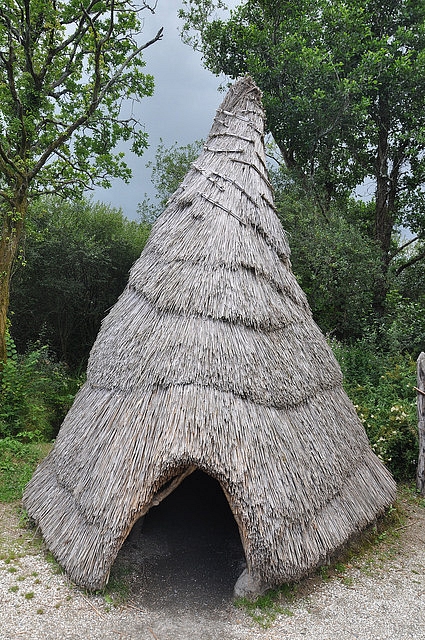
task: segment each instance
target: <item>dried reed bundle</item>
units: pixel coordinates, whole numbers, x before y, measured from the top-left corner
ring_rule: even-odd
[[[204,150],[154,226],[148,244],[131,271],[128,286],[103,323],[89,360],[88,376],[64,422],[52,453],[42,462],[25,491],[24,505],[41,530],[48,546],[75,582],[91,589],[101,588],[107,581],[111,565],[135,521],[177,485],[192,470],[201,469],[219,481],[237,520],[250,575],[266,586],[300,578],[377,517],[395,498],[395,483],[371,450],[364,429],[342,387],[342,375],[330,349],[314,322],[305,297],[291,270],[287,240],[273,208],[273,195],[266,171],[263,138],[264,117],[260,92],[249,77],[235,83],[219,109]]]

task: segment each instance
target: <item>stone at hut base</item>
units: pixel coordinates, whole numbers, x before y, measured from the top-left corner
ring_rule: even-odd
[[[245,598],[254,599],[265,593],[267,586],[259,579],[257,579],[250,575],[247,568],[241,574],[238,579],[235,585],[234,590],[234,597],[239,598]]]

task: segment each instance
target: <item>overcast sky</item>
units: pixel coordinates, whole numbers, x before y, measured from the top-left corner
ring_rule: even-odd
[[[144,125],[149,137],[149,149],[139,158],[130,152],[126,153],[126,160],[133,173],[133,177],[129,185],[117,179],[109,190],[95,189],[94,198],[117,207],[121,207],[125,216],[131,219],[138,219],[137,204],[143,200],[146,192],[152,199],[154,192],[150,179],[152,171],[146,167],[146,163],[153,158],[161,137],[167,147],[177,142],[180,146],[207,137],[216,111],[225,95],[218,90],[223,79],[213,75],[202,66],[200,55],[181,42],[178,30],[180,22],[176,14],[181,3],[174,0],[159,0],[155,15],[145,12],[144,41],[148,41],[156,34],[160,27],[164,27],[163,39],[150,47],[143,52],[146,63],[145,72],[153,74],[155,81],[155,91],[153,96],[145,98],[135,106],[136,115]]]

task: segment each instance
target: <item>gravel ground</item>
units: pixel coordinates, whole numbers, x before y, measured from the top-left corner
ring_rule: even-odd
[[[32,531],[19,526],[19,505],[0,505],[0,640],[58,640],[118,640],[354,640],[423,640],[425,636],[425,509],[405,500],[406,520],[399,528],[399,538],[387,536],[374,551],[328,580],[316,576],[299,585],[295,594],[282,603],[283,613],[278,614],[265,630],[244,611],[233,606],[230,595],[235,573],[240,571],[238,550],[230,545],[227,557],[220,559],[212,549],[205,568],[212,580],[207,579],[194,564],[192,554],[185,557],[157,536],[142,564],[140,549],[134,541],[123,548],[114,566],[115,590],[111,586],[106,595],[90,595],[72,585],[43,550],[41,542]],[[219,572],[225,566],[233,566],[232,571]],[[173,563],[175,555],[180,557],[179,564]],[[205,546],[199,545],[199,551],[205,553]]]

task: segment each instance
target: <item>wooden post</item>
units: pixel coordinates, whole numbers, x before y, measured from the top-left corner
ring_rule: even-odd
[[[425,353],[422,351],[417,360],[417,402],[418,424],[419,448],[418,463],[416,483],[417,490],[423,496],[425,496]]]

